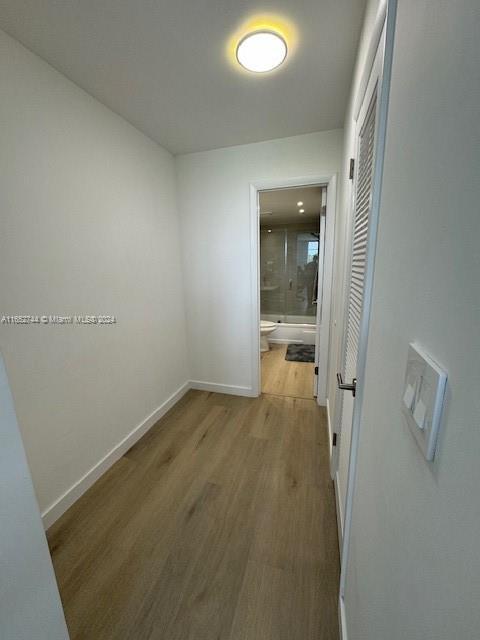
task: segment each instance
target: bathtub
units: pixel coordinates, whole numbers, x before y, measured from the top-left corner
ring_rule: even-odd
[[[273,333],[268,336],[269,343],[284,343],[282,344],[294,343],[315,344],[316,334],[316,325],[301,321],[309,319],[308,317],[294,316],[287,319],[292,320],[296,322],[283,322],[278,323],[278,316],[267,314],[262,314],[260,319],[276,322],[278,327]]]

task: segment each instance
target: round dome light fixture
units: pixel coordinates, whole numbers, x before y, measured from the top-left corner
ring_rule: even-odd
[[[273,31],[265,30],[250,33],[240,40],[236,50],[236,56],[240,65],[249,71],[257,73],[264,73],[273,70],[283,63],[287,54],[287,45],[282,36]]]

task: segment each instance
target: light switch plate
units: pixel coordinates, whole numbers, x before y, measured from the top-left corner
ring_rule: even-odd
[[[406,417],[409,427],[426,459],[430,461],[434,458],[438,433],[442,415],[447,378],[447,374],[424,349],[415,343],[410,343],[401,405],[402,411]]]

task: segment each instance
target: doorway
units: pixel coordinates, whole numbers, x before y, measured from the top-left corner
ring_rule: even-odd
[[[257,393],[316,399],[319,405],[326,405],[326,376],[330,322],[330,308],[335,202],[335,176],[314,179],[292,180],[281,183],[252,185],[252,243],[258,250],[253,254],[252,284],[255,288],[253,321],[254,331],[254,379],[257,383]]]
[[[320,224],[321,216],[325,217],[326,201],[325,188],[321,186],[299,187],[267,190],[259,192],[260,256],[260,297],[261,369],[262,393],[308,398],[314,398],[314,376],[317,324],[317,313],[319,282],[324,277],[319,267],[323,262],[325,225]]]

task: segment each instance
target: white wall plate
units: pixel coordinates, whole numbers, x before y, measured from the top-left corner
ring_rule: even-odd
[[[430,461],[434,458],[438,433],[441,421],[447,378],[447,374],[418,344],[410,343],[402,399],[402,410],[407,420],[409,427],[426,459]]]

